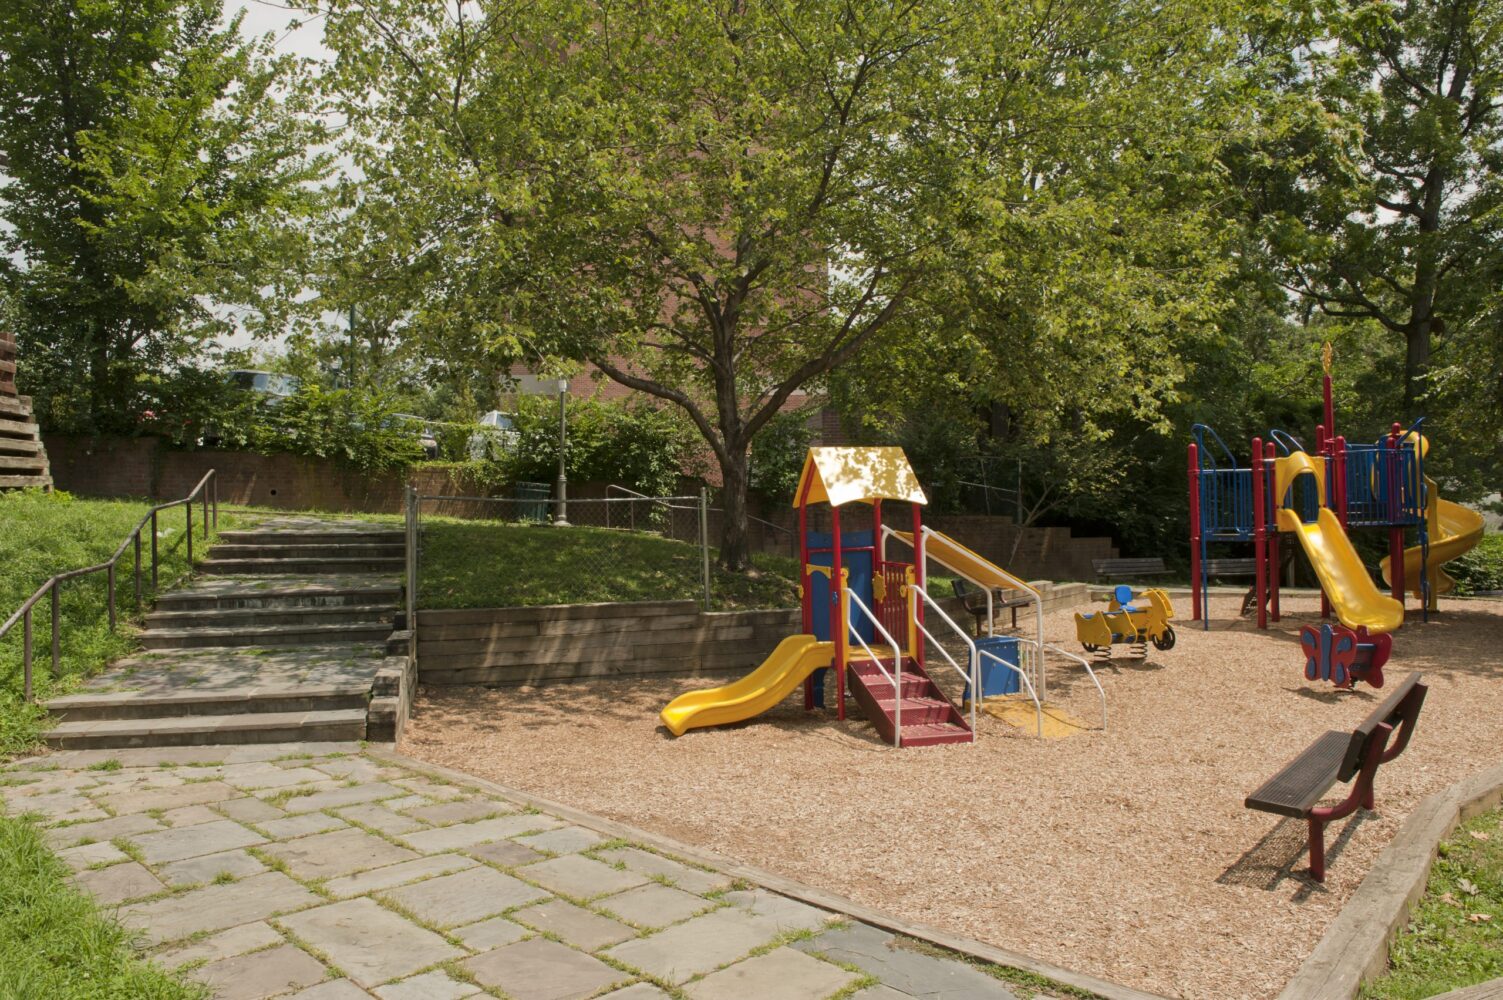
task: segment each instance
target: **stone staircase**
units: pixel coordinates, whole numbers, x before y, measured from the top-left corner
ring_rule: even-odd
[[[973,733],[965,717],[912,657],[904,657],[901,677],[902,723],[901,747],[918,747],[972,741]],[[870,659],[852,659],[849,664],[849,680],[852,696],[871,722],[884,743],[892,745],[897,715],[893,684]],[[884,668],[890,670],[890,664],[884,663]]]
[[[143,651],[84,683],[82,691],[47,702],[57,724],[44,737],[54,748],[81,749],[309,741],[394,740],[411,690],[404,642],[392,638],[400,599],[401,533],[358,522],[327,523],[305,518],[281,518],[248,531],[225,531],[199,568],[217,573],[159,598],[140,636]]]
[[[32,418],[32,402],[30,397],[17,395],[15,382],[16,364],[16,350],[12,334],[0,331],[0,488],[51,488],[52,482],[47,454],[39,436],[38,427]]]

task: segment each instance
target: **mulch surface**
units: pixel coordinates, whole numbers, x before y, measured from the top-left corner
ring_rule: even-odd
[[[1244,809],[1243,798],[1325,730],[1351,728],[1383,698],[1383,691],[1338,692],[1303,677],[1298,627],[1319,619],[1315,600],[1285,600],[1285,619],[1264,633],[1234,618],[1237,601],[1221,597],[1210,632],[1180,620],[1177,648],[1133,662],[1122,652],[1099,672],[1108,699],[1109,728],[1048,741],[984,715],[977,744],[896,751],[881,744],[852,701],[847,721],[804,710],[794,698],[751,723],[669,737],[656,714],[674,695],[715,681],[656,678],[517,689],[423,688],[401,751],[713,850],[900,915],[1142,989],[1177,997],[1272,997],[1292,975],[1419,800],[1497,761],[1503,736],[1503,602],[1443,602],[1443,613],[1396,633],[1388,678],[1422,670],[1431,689],[1411,748],[1377,775],[1375,813],[1362,812],[1327,829],[1328,877],[1324,886],[1307,879],[1303,823]],[[1094,727],[1101,719],[1095,691],[1079,668],[1057,663],[1050,669],[1051,700]],[[1077,650],[1069,611],[1046,617],[1046,634],[1057,644]]]

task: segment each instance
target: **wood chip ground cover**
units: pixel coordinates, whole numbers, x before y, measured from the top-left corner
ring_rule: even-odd
[[[1337,824],[1328,832],[1329,877],[1321,886],[1305,877],[1304,824],[1242,808],[1243,797],[1326,729],[1351,728],[1376,706],[1383,692],[1342,693],[1304,679],[1297,629],[1317,618],[1313,599],[1285,600],[1285,619],[1263,634],[1233,617],[1236,601],[1221,597],[1209,633],[1182,621],[1178,646],[1140,663],[1120,658],[1100,672],[1110,708],[1110,729],[1045,742],[986,716],[978,744],[896,752],[880,744],[855,707],[846,722],[804,712],[794,699],[752,723],[668,738],[656,713],[674,694],[715,681],[658,679],[524,689],[424,688],[401,750],[723,853],[900,915],[1155,993],[1184,997],[1257,998],[1276,996],[1420,799],[1496,761],[1503,730],[1503,602],[1449,602],[1428,625],[1412,620],[1396,637],[1388,677],[1423,670],[1431,691],[1410,750],[1378,775],[1377,810]],[[1052,698],[1078,719],[1098,720],[1095,690],[1078,671],[1060,665],[1051,670]],[[1047,637],[1073,649],[1070,612],[1047,616]]]

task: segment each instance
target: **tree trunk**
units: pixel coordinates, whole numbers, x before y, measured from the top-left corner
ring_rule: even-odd
[[[722,491],[723,517],[720,544],[719,565],[728,571],[741,572],[751,567],[749,540],[748,493],[749,448],[745,445],[736,450],[727,446],[725,458],[720,462],[723,482]]]

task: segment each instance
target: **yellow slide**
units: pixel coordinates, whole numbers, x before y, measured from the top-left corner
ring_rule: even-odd
[[[1315,522],[1303,524],[1295,510],[1281,507],[1277,513],[1279,531],[1298,537],[1339,620],[1350,629],[1366,626],[1370,633],[1388,633],[1402,625],[1404,618],[1403,605],[1379,590],[1352,545],[1335,513],[1322,505]]]
[[[1483,536],[1485,524],[1481,514],[1458,504],[1439,498],[1436,484],[1426,476],[1428,501],[1427,508],[1427,527],[1429,539],[1427,568],[1430,588],[1430,609],[1435,610],[1436,597],[1452,592],[1456,581],[1441,569],[1442,565],[1461,556],[1477,545]],[[1404,581],[1418,599],[1422,597],[1420,565],[1423,555],[1421,547],[1417,545],[1404,550]],[[1391,583],[1389,573],[1390,559],[1386,556],[1381,563],[1382,576]]]
[[[1036,591],[1025,582],[1013,576],[972,550],[945,534],[931,530],[925,537],[925,555],[954,573],[982,587],[1024,591],[1036,595]],[[893,535],[911,547],[913,543],[912,533],[893,531]]]
[[[814,671],[833,664],[834,644],[807,634],[796,634],[783,639],[774,651],[758,668],[739,680],[725,686],[689,692],[674,699],[660,714],[662,724],[676,736],[681,736],[687,729],[728,724],[751,718],[775,707]]]

